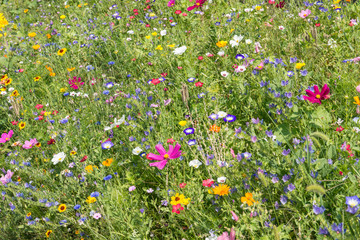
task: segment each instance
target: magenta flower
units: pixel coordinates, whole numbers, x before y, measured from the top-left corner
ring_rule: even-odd
[[[170,0],[167,4],[168,7],[171,7],[175,5],[175,0]]]
[[[80,77],[78,78],[75,77],[77,76],[73,77],[73,79],[69,79],[69,80],[68,84],[69,83],[71,88],[75,89],[75,90],[79,88],[79,86],[83,85],[84,83],[85,82],[81,82],[81,78]]]
[[[299,14],[300,17],[304,19],[305,18],[311,14],[311,10],[309,9],[305,9],[307,10],[302,10]]]
[[[13,130],[11,130],[7,133],[4,133],[2,134],[0,139],[0,143],[4,143],[8,141],[9,141],[13,134]]]
[[[154,162],[149,164],[150,166],[154,166],[161,170],[164,168],[167,163],[169,159],[175,159],[180,157],[181,155],[181,151],[178,150],[182,147],[181,146],[180,144],[176,144],[174,148],[172,145],[169,145],[169,151],[167,152],[161,144],[159,144],[155,146],[155,149],[159,152],[160,156],[155,154],[151,153],[148,154],[148,159],[151,160],[156,160],[160,162]]]
[[[25,143],[22,147],[25,149],[31,149],[34,145],[38,143],[38,142],[35,137],[34,139],[32,139],[29,141],[25,141]]]
[[[216,239],[219,240],[235,240],[235,229],[233,228],[231,228],[230,234],[229,236],[228,232],[223,232],[223,234]]]
[[[314,92],[310,91],[311,90],[306,90],[306,92],[308,96],[303,96],[303,98],[309,101],[309,102],[321,104],[321,100],[328,99],[330,98],[329,92],[330,92],[329,88],[326,83],[323,87],[321,93],[319,90],[317,85],[314,86]]]
[[[207,1],[205,0],[196,0],[196,1],[195,5],[192,6],[187,8],[188,11],[191,11],[196,8],[202,7],[202,5]]]
[[[13,175],[15,173],[10,171],[12,170],[7,170],[7,171],[6,175],[1,177],[0,180],[3,185],[5,185],[10,182],[11,182],[11,178]]]

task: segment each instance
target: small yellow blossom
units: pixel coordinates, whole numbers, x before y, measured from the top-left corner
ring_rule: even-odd
[[[67,17],[65,15],[61,15],[60,18],[61,19],[65,19]]]
[[[152,34],[153,36],[157,36],[157,32],[153,32]]]
[[[163,50],[162,46],[160,45],[159,45],[154,49],[157,50]]]
[[[307,64],[303,63],[296,63],[296,64],[295,68],[299,70],[300,69]]]

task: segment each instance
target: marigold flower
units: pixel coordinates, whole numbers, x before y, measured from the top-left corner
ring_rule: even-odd
[[[225,47],[227,45],[227,41],[220,41],[215,44],[220,48]]]
[[[230,187],[228,185],[224,184],[221,184],[217,186],[213,189],[213,194],[221,196],[228,195],[230,191]]]
[[[40,45],[35,45],[31,47],[35,50],[38,50],[40,47]]]
[[[241,197],[241,201],[242,203],[246,203],[250,206],[251,206],[255,203],[255,199],[254,201],[252,193],[247,193],[246,192],[245,197]]]
[[[113,161],[113,159],[111,158],[107,159],[101,163],[104,164],[102,165],[109,167]]]
[[[31,37],[35,37],[37,34],[35,32],[31,32],[27,34],[29,35],[27,36]]]
[[[211,126],[209,130],[215,132],[220,132],[221,127],[214,124],[214,125]]]

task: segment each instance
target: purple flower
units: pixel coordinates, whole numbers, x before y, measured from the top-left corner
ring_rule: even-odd
[[[282,178],[283,182],[286,182],[291,179],[291,176],[289,175],[284,175]]]
[[[356,207],[351,207],[349,205],[346,211],[347,212],[352,213],[350,214],[355,214],[358,210],[360,208]]]
[[[228,115],[224,118],[222,119],[226,122],[232,122],[236,120],[236,116],[232,115],[228,114],[230,115]]]
[[[196,144],[196,140],[195,139],[191,139],[188,141],[188,145],[191,146],[195,145]]]
[[[107,175],[109,176],[104,177],[105,182],[106,181],[111,179],[112,177],[112,175]]]
[[[318,207],[317,205],[313,205],[313,211],[315,215],[317,215],[321,214],[326,210],[325,207],[321,206],[323,207]]]
[[[183,131],[186,135],[193,134],[194,134],[194,128],[188,128]]]
[[[346,197],[346,204],[351,207],[353,208],[354,207],[358,206],[360,203],[360,199],[356,196],[352,196],[350,197]]]
[[[278,177],[273,177],[271,181],[275,184],[276,183],[280,180],[279,179]]]
[[[218,115],[214,113],[212,113],[208,118],[212,120],[217,120],[218,119]]]
[[[293,184],[289,184],[287,187],[287,188],[290,192],[294,190],[295,189],[295,185]]]
[[[144,213],[145,209],[143,208],[141,208],[140,211],[142,213]]]
[[[129,192],[131,192],[135,190],[137,188],[134,186],[130,186],[129,188]]]
[[[272,130],[268,131],[265,131],[266,135],[271,138],[273,135]]]
[[[255,136],[251,136],[251,140],[254,144],[257,140],[257,137]]]
[[[332,230],[338,233],[342,232],[343,228],[343,223],[339,223],[337,226],[335,222],[331,227],[332,227]]]
[[[287,149],[283,150],[282,155],[286,156],[292,151],[290,149],[286,150]]]
[[[102,149],[109,149],[113,146],[115,145],[110,141],[106,141],[101,144]]]
[[[255,119],[256,118],[252,118],[252,123],[254,124],[258,124],[260,122],[259,118]]]
[[[322,230],[322,228],[319,228],[319,234],[322,235],[330,235],[330,234],[327,228],[325,226]]]
[[[283,195],[281,195],[280,200],[280,202],[284,205],[287,203],[288,199],[289,198]]]

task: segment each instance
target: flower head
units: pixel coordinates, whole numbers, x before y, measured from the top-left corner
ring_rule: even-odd
[[[158,152],[161,155],[158,155],[151,153],[148,154],[148,158],[152,160],[156,160],[159,162],[154,162],[149,164],[150,166],[154,166],[161,170],[164,168],[167,163],[168,160],[171,159],[175,159],[180,157],[181,156],[181,152],[180,150],[181,146],[180,144],[176,144],[174,148],[172,145],[169,145],[169,151],[166,151],[162,145],[160,144],[159,144],[155,146],[155,148]]]
[[[330,92],[329,88],[326,83],[320,92],[317,85],[314,86],[314,92],[310,91],[311,90],[306,90],[306,92],[308,96],[304,96],[303,98],[309,101],[309,102],[321,104],[321,100],[327,99],[330,98],[329,92]]]

